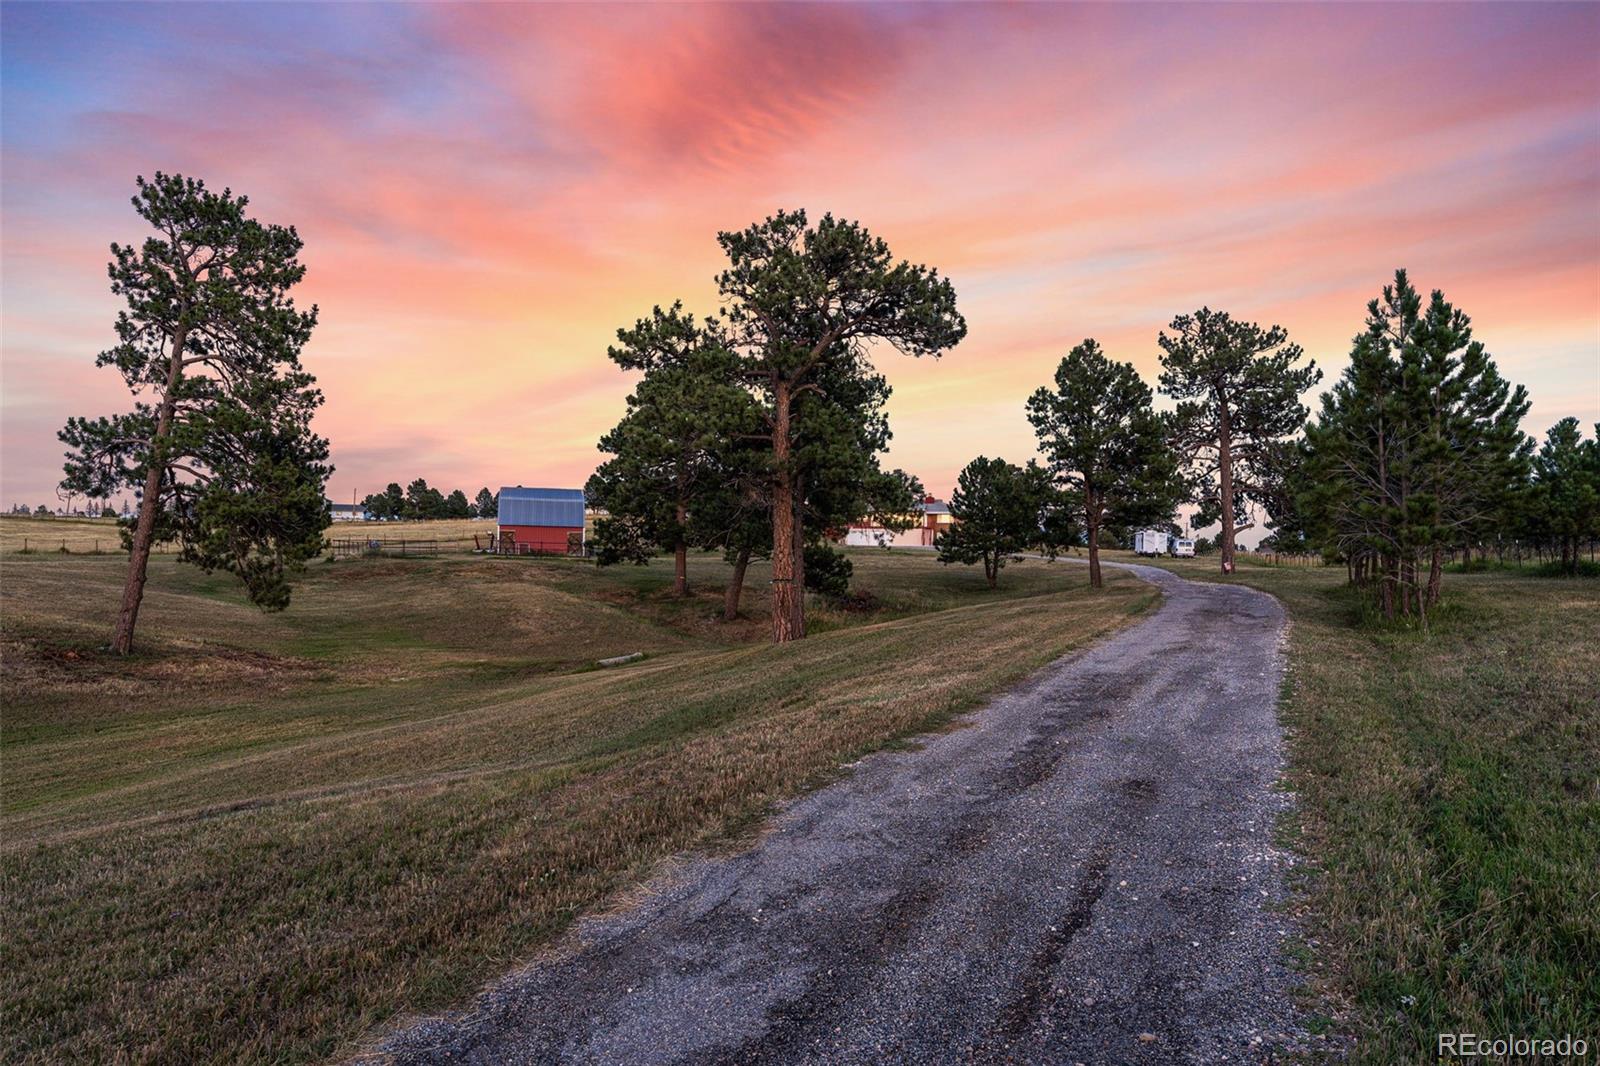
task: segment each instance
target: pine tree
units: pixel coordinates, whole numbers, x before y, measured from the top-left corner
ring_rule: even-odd
[[[663,548],[674,553],[674,592],[688,595],[687,551],[698,539],[692,524],[702,498],[723,490],[725,473],[719,454],[756,430],[758,416],[752,399],[740,383],[736,359],[714,321],[697,322],[676,303],[669,309],[654,308],[652,316],[618,332],[618,342],[608,353],[621,369],[643,372],[622,421],[600,441],[599,447],[612,455],[591,477],[586,492],[593,504],[609,512],[597,525],[596,538],[600,562],[641,561]]]
[[[303,244],[293,228],[262,224],[247,216],[248,198],[209,191],[201,181],[157,173],[152,180],[138,179],[132,206],[155,232],[137,247],[112,244],[111,289],[127,303],[116,319],[117,345],[99,355],[98,365],[116,367],[136,399],[133,412],[109,418],[71,418],[58,436],[68,447],[63,489],[104,496],[119,488],[140,489],[138,518],[127,531],[129,568],[111,646],[118,655],[130,653],[153,542],[177,538],[183,560],[208,570],[223,569],[239,576],[253,602],[270,611],[289,603],[288,575],[322,550],[324,530],[331,519],[323,490],[330,472],[327,441],[311,432],[310,421],[323,398],[299,359],[316,323],[316,309],[300,311],[288,293],[306,273],[297,257]]]
[[[716,280],[723,300],[730,343],[743,359],[743,377],[760,393],[772,459],[767,493],[771,506],[774,640],[781,642],[804,637],[804,568],[806,472],[796,458],[809,419],[812,447],[847,447],[863,423],[860,404],[837,397],[872,374],[866,346],[882,340],[905,354],[935,356],[962,340],[967,326],[956,310],[954,289],[932,269],[894,261],[886,244],[856,223],[826,217],[810,228],[805,211],[782,212],[742,231],[720,233],[718,238],[731,264]]]
[[[492,494],[487,487],[483,487],[476,496],[474,502],[475,514],[481,518],[496,518],[498,514],[498,501],[497,494]]]
[[[1233,320],[1230,315],[1205,308],[1173,319],[1170,336],[1164,331],[1157,338],[1162,350],[1161,390],[1179,401],[1173,422],[1173,437],[1188,472],[1200,495],[1196,525],[1219,522],[1220,567],[1225,574],[1233,571],[1236,534],[1249,527],[1244,508],[1249,500],[1264,501],[1269,494],[1266,485],[1276,445],[1303,426],[1307,413],[1298,398],[1322,378],[1314,363],[1296,367],[1303,353],[1280,326],[1263,329],[1254,323]]]
[[[432,487],[422,478],[418,478],[407,486],[401,511],[403,517],[413,520],[425,520],[442,518],[446,516],[445,496],[437,489]]]
[[[1019,560],[1023,552],[1040,543],[1042,515],[1052,494],[1049,474],[1033,462],[1022,468],[999,458],[990,459],[979,455],[961,471],[949,506],[956,523],[936,539],[940,563],[982,564],[989,588],[996,588],[999,575],[1007,561]]]
[[[1307,427],[1308,458],[1303,506],[1333,537],[1350,564],[1353,581],[1373,589],[1383,617],[1415,616],[1423,622],[1441,594],[1443,553],[1505,520],[1510,498],[1525,471],[1530,446],[1518,425],[1529,407],[1525,391],[1503,380],[1480,342],[1473,340],[1469,319],[1435,290],[1426,304],[1402,269],[1368,306],[1367,326],[1354,342],[1349,366],[1323,400],[1318,423]]]
[[[1561,569],[1568,574],[1577,574],[1583,544],[1600,536],[1600,424],[1595,424],[1595,438],[1584,442],[1577,419],[1569,417],[1561,420],[1547,432],[1546,439],[1533,460],[1532,513],[1537,533],[1559,551]]]
[[[1107,358],[1092,338],[1078,345],[1062,360],[1055,373],[1055,389],[1039,388],[1028,401],[1028,415],[1066,506],[1083,525],[1087,539],[1091,586],[1102,587],[1099,553],[1102,531],[1108,526],[1131,526],[1169,520],[1183,491],[1177,461],[1167,439],[1168,427],[1152,408],[1152,394],[1131,363],[1118,363]]]

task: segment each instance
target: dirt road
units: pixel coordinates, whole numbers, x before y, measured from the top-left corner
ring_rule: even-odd
[[[1281,674],[1282,610],[1271,597],[1239,587],[1190,583],[1158,569],[1135,568],[1165,591],[1162,607],[1141,623],[1053,666],[972,716],[969,727],[930,739],[920,750],[874,755],[845,779],[787,806],[760,845],[733,858],[696,861],[659,880],[641,906],[586,922],[559,952],[501,980],[464,1015],[422,1021],[393,1037],[384,1049],[401,1062],[1177,1062],[1267,1062],[1296,1028],[1279,944],[1289,928],[1276,912],[1287,858],[1272,848],[1272,823],[1287,799],[1273,787],[1283,759],[1275,706]]]

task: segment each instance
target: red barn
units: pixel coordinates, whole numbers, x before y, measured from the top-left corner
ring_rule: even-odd
[[[514,554],[581,554],[583,550],[585,498],[582,489],[536,488],[502,487],[499,497],[498,517],[501,552]]]

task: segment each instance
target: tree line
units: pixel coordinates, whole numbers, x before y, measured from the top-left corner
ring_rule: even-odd
[[[1051,384],[1034,391],[1025,408],[1046,465],[1022,467],[981,456],[962,471],[950,508],[958,522],[938,539],[940,559],[945,563],[982,561],[991,587],[1005,562],[1033,549],[1051,556],[1069,546],[1087,548],[1089,584],[1102,587],[1100,550],[1108,535],[1122,543],[1135,526],[1169,527],[1180,503],[1195,504],[1198,524],[1219,523],[1218,549],[1224,574],[1235,569],[1236,535],[1249,527],[1248,503],[1267,498],[1286,435],[1303,423],[1306,413],[1298,398],[1320,379],[1320,372],[1278,325],[1267,328],[1206,308],[1176,317],[1156,338],[1162,352],[1160,386],[1176,403],[1171,411],[1157,412],[1153,392],[1131,363],[1110,359],[1095,339],[1085,339],[1060,361]]]
[[[483,487],[470,502],[464,492],[458,488],[447,495],[437,488],[429,486],[425,479],[417,478],[403,489],[398,482],[390,482],[383,492],[368,495],[362,502],[363,509],[374,519],[389,520],[492,518],[498,515],[499,494]]]
[[[1470,319],[1435,290],[1425,299],[1402,269],[1368,306],[1365,328],[1353,341],[1349,367],[1322,400],[1318,416],[1282,458],[1279,506],[1274,513],[1275,545],[1311,549],[1347,566],[1351,582],[1367,591],[1384,618],[1409,617],[1423,622],[1439,601],[1446,557],[1551,551],[1562,573],[1577,574],[1582,546],[1600,536],[1600,429],[1586,442],[1575,418],[1558,421],[1540,446],[1519,427],[1530,405],[1525,388],[1506,381],[1472,330]]]
[[[937,541],[942,562],[981,563],[992,586],[1005,562],[1033,550],[1052,555],[1066,546],[1087,546],[1091,585],[1100,585],[1098,551],[1108,529],[1121,538],[1135,526],[1167,527],[1180,503],[1196,505],[1196,525],[1219,524],[1216,543],[1196,544],[1200,555],[1215,549],[1224,574],[1234,570],[1237,534],[1251,526],[1252,504],[1269,514],[1267,545],[1281,551],[1318,553],[1348,568],[1349,581],[1369,594],[1379,614],[1422,621],[1439,600],[1447,558],[1531,550],[1555,560],[1561,573],[1578,573],[1582,548],[1600,537],[1600,433],[1585,441],[1576,419],[1562,419],[1538,448],[1519,428],[1530,406],[1525,389],[1504,380],[1463,314],[1435,290],[1425,301],[1402,269],[1370,304],[1347,367],[1311,421],[1300,399],[1322,376],[1278,325],[1266,328],[1206,309],[1176,317],[1160,336],[1160,389],[1175,402],[1172,411],[1156,412],[1151,391],[1130,363],[1110,361],[1091,338],[1073,349],[1026,405],[1046,466],[1020,466],[980,456],[962,471],[950,507],[957,524]]]
[[[1228,573],[1251,506],[1266,510],[1279,549],[1318,551],[1343,564],[1385,615],[1423,617],[1438,601],[1447,557],[1531,548],[1573,573],[1600,530],[1600,445],[1563,419],[1538,447],[1520,431],[1527,393],[1503,380],[1463,315],[1435,292],[1425,301],[1402,270],[1372,303],[1346,369],[1309,425],[1300,399],[1322,376],[1278,325],[1266,329],[1208,309],[1176,317],[1160,335],[1161,387],[1175,408],[1156,413],[1152,392],[1130,364],[1113,361],[1090,339],[1073,349],[1025,406],[1044,460],[1021,467],[982,457],[963,470],[951,507],[961,521],[939,544],[946,561],[982,562],[990,582],[1022,550],[1088,546],[1090,582],[1100,584],[1100,542],[1137,524],[1168,522],[1182,501],[1198,506],[1197,524],[1218,523],[1219,566]],[[714,279],[723,305],[715,316],[697,317],[675,302],[619,330],[609,358],[638,379],[621,422],[599,442],[607,457],[586,486],[591,503],[609,512],[596,529],[602,564],[673,553],[676,591],[688,594],[687,551],[722,550],[732,570],[724,613],[735,617],[750,560],[771,559],[773,640],[805,636],[805,589],[847,590],[851,563],[829,546],[830,534],[863,517],[894,531],[913,525],[923,489],[914,477],[878,463],[891,437],[884,408],[891,390],[868,356],[879,342],[910,357],[939,357],[967,334],[951,283],[929,267],[899,259],[859,223],[791,211],[716,237],[728,264]],[[297,231],[250,218],[247,198],[178,175],[138,178],[132,205],[150,232],[139,245],[111,244],[110,289],[124,301],[113,326],[117,341],[96,362],[120,373],[134,399],[129,413],[69,420],[58,435],[67,448],[61,492],[99,499],[132,489],[139,508],[123,530],[130,563],[110,647],[129,653],[154,542],[178,541],[181,561],[234,573],[264,611],[288,605],[291,576],[325,546],[329,443],[310,428],[324,397],[299,359],[317,321],[317,308],[298,309],[290,292],[305,276]],[[366,498],[375,517],[487,517],[499,511],[493,492],[437,491],[420,478]]]

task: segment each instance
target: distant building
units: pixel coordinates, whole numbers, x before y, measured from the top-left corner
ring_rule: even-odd
[[[499,547],[503,554],[582,554],[585,541],[585,498],[582,489],[538,488],[515,486],[500,489],[498,516]]]
[[[946,503],[930,495],[916,505],[916,513],[909,517],[912,523],[910,528],[898,533],[892,532],[870,517],[852,523],[846,530],[843,542],[846,546],[901,547],[933,547],[938,533],[951,527],[956,522]]]
[[[367,521],[370,517],[365,507],[358,504],[352,504],[330,503],[332,521]]]

